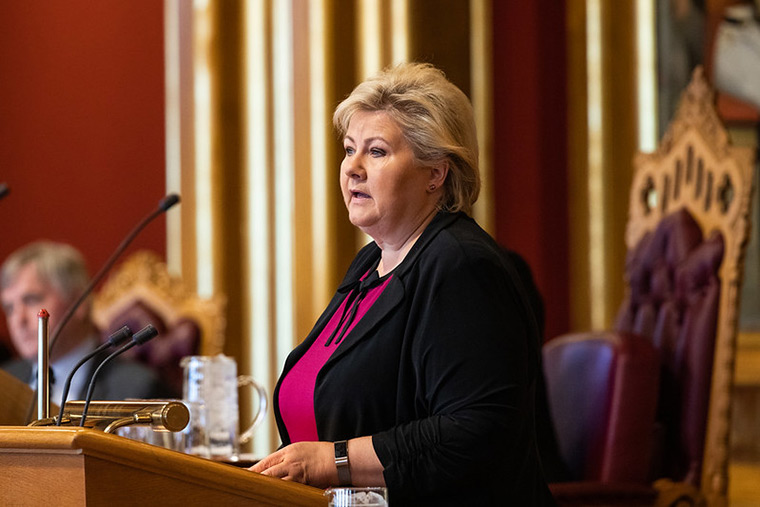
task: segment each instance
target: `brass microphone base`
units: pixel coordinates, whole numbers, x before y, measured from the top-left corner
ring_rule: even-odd
[[[106,433],[111,433],[120,427],[132,425],[142,425],[149,426],[156,431],[166,431],[175,432],[182,431],[187,425],[189,421],[189,411],[186,405],[180,401],[174,400],[131,400],[127,401],[94,401],[90,402],[86,418],[85,427],[100,429]],[[77,401],[66,402],[65,411],[61,418],[61,426],[78,426],[81,420],[85,402]],[[37,427],[57,425],[57,417],[37,419],[28,425]]]

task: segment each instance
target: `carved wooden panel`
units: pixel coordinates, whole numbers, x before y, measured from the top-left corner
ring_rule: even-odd
[[[159,314],[170,327],[180,319],[188,317],[198,324],[201,330],[201,355],[212,355],[221,353],[224,345],[226,322],[224,313],[225,299],[218,295],[206,300],[187,288],[182,280],[169,274],[166,264],[154,252],[140,251],[132,255],[119,265],[93,299],[93,319],[99,327],[104,328],[136,300],[142,301]]]

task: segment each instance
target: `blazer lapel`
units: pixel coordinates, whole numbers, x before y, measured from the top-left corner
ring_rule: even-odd
[[[394,275],[381,294],[364,316],[357,322],[355,326],[345,337],[327,362],[326,366],[337,360],[344,355],[357,343],[367,336],[372,329],[376,326],[391,312],[400,304],[404,297],[404,285],[402,281]]]
[[[378,299],[350,332],[348,333],[325,365],[325,367],[338,360],[363,339],[391,312],[397,308],[404,298],[405,290],[404,278],[406,274],[414,265],[417,258],[437,235],[442,230],[461,215],[444,212],[439,212],[423,233],[407,255],[403,262],[395,269],[390,281]],[[346,280],[338,290],[345,289]]]
[[[377,261],[381,251],[374,243],[370,243],[361,250],[350,267],[332,299],[317,321],[309,334],[293,351],[286,360],[283,372],[283,377],[313,344],[335,312],[351,290],[356,288],[362,275],[368,271]],[[341,343],[346,341],[345,337]]]

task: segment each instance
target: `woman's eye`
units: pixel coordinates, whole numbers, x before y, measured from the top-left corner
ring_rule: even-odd
[[[384,150],[377,148],[373,148],[371,149],[370,150],[370,154],[375,157],[381,157],[385,155],[386,154]]]
[[[354,150],[355,151],[352,147],[348,146],[347,146],[345,147],[344,148],[345,154],[349,156],[354,154]]]

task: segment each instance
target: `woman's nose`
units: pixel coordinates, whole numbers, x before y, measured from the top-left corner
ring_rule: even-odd
[[[343,164],[343,170],[345,175],[350,178],[360,179],[364,178],[365,173],[360,155],[356,154],[350,157],[345,157]]]

